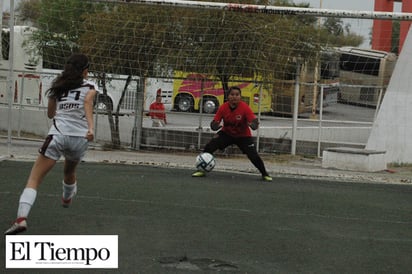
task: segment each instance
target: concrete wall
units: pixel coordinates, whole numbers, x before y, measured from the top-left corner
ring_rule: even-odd
[[[199,149],[199,142],[202,149],[208,140],[209,141],[213,134],[207,126],[201,134],[196,130],[196,125],[187,127],[169,126],[162,128],[151,128],[151,119],[143,119],[143,126],[141,142],[143,147],[162,147],[186,150]],[[20,123],[20,128],[23,132],[35,134],[42,138],[46,136],[51,125],[51,120],[47,118],[47,114],[45,109],[28,108],[23,110],[13,108],[12,111],[12,122],[11,126],[13,131],[18,131]],[[369,135],[370,128],[366,127],[357,128],[341,127],[334,127],[330,128],[322,128],[322,137],[321,152],[324,148],[340,146],[344,143],[354,147],[363,147]],[[259,130],[259,147],[261,152],[268,153],[290,153],[291,149],[292,127],[264,127]],[[319,134],[319,128],[313,127],[303,127],[297,129],[296,135],[297,139],[296,154],[304,154],[317,155],[317,151]],[[134,126],[134,116],[119,116],[120,139],[123,146],[127,147],[131,145],[132,141],[132,134]],[[96,140],[100,143],[111,143],[111,132],[106,114],[95,116],[96,126]],[[8,109],[5,107],[0,107],[0,130],[7,131],[8,127]],[[238,149],[231,149],[226,150],[235,153],[239,153]],[[209,120],[204,122],[208,124]]]
[[[411,29],[405,42],[404,47],[399,57],[390,82],[380,108],[376,119],[373,125],[370,136],[367,142],[366,149],[375,150],[382,150],[386,151],[386,159],[387,163],[412,163],[412,71],[412,40]]]

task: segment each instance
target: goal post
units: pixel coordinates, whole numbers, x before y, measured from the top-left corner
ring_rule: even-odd
[[[171,0],[126,0],[124,4],[145,4],[159,6],[184,7],[191,8],[214,9],[247,13],[258,13],[272,15],[299,15],[321,17],[353,18],[360,19],[398,20],[407,21],[412,21],[412,13],[391,12],[369,11],[343,10],[330,9],[310,8],[290,7],[263,5],[232,3],[211,2],[205,1],[172,0]],[[117,2],[119,1],[114,1],[97,0],[100,2]]]

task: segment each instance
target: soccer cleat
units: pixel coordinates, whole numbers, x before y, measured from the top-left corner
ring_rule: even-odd
[[[4,232],[4,235],[14,235],[23,232],[27,229],[27,223],[26,218],[17,218],[10,228]]]
[[[267,182],[271,182],[272,181],[272,177],[268,175],[264,176],[262,176],[262,179]]]
[[[204,177],[206,175],[205,172],[201,171],[197,171],[193,173],[192,176],[193,177]]]
[[[62,205],[64,208],[68,208],[71,204],[72,202],[72,198],[66,199],[62,198]]]
[[[77,191],[74,191],[69,198],[65,199],[64,197],[64,193],[63,192],[62,199],[62,205],[64,208],[68,208],[72,203],[72,201],[74,197],[77,193]]]

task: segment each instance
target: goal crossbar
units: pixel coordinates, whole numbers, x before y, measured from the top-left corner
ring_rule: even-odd
[[[412,21],[412,13],[392,12],[366,11],[343,10],[329,9],[307,8],[293,7],[273,6],[246,4],[213,2],[211,2],[180,0],[126,0],[122,3],[129,4],[142,4],[166,6],[170,6],[192,8],[217,9],[236,12],[251,13],[259,13],[271,15],[271,14],[280,15],[304,15],[322,17],[355,18],[364,19],[395,20]],[[97,0],[97,2],[110,2],[119,3],[119,1],[113,0]]]

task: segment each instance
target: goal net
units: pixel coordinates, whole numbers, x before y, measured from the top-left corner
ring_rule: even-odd
[[[319,141],[318,124],[309,124],[311,132],[292,136],[293,127],[291,120],[275,120],[278,116],[310,118],[317,118],[321,109],[327,108],[330,115],[325,119],[353,121],[371,123],[374,117],[374,110],[381,102],[397,59],[401,23],[410,20],[409,14],[322,10],[285,0],[272,1],[270,6],[255,5],[245,1],[240,4],[194,1],[93,1],[89,0],[49,1],[22,1],[16,12],[16,25],[34,26],[32,40],[41,55],[42,93],[53,78],[63,67],[68,56],[74,52],[83,52],[91,58],[91,77],[97,81],[103,92],[98,105],[102,110],[124,115],[108,123],[105,115],[97,119],[102,123],[99,137],[113,141],[113,136],[106,132],[120,131],[115,142],[126,146],[135,141],[136,122],[151,129],[137,138],[142,145],[199,149],[209,136],[199,138],[199,132],[205,135],[211,116],[225,100],[228,87],[235,85],[242,87],[242,97],[263,120],[268,120],[257,134],[262,138],[261,149],[270,152],[282,152],[285,140]],[[345,128],[323,129],[324,136],[334,135],[324,142],[365,144],[370,125],[359,124],[357,129],[348,134],[344,133]],[[164,128],[153,128],[148,116],[135,117],[137,112],[147,111],[157,94],[161,95],[168,115],[175,118]],[[372,46],[375,33],[374,23],[379,22],[391,22],[390,33],[378,33],[380,41]],[[7,32],[3,31],[3,58],[7,57]],[[203,118],[196,117],[192,120],[185,118],[187,113],[202,114]],[[310,148],[303,144],[297,150],[304,153]],[[165,128],[174,128],[176,132],[164,133]],[[389,46],[389,51],[378,50]],[[139,100],[139,91],[144,95]],[[350,107],[357,107],[355,112]]]

